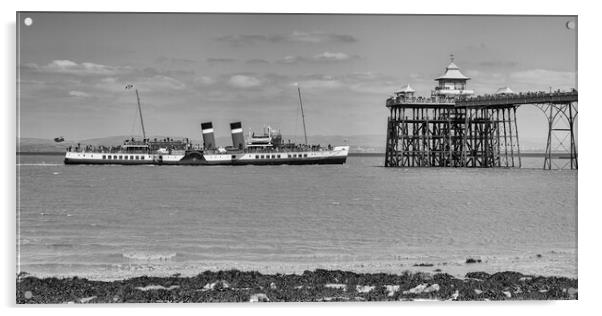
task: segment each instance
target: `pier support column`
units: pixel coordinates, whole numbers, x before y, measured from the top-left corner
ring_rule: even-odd
[[[546,115],[548,122],[548,132],[543,169],[578,169],[577,158],[577,149],[575,141],[575,125],[577,114],[577,102],[571,102],[569,103],[547,104],[537,104],[538,108]]]

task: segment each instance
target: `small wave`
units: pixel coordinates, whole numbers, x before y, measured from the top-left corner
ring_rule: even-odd
[[[165,261],[170,260],[176,257],[176,253],[154,253],[134,252],[131,252],[127,253],[123,253],[122,256],[126,258],[134,260],[147,261]]]
[[[54,244],[48,244],[47,246],[52,249],[71,249],[75,248],[75,246],[74,244],[66,243],[56,243]]]

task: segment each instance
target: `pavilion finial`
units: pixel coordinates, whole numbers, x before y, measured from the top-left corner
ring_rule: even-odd
[[[453,62],[454,62],[455,56],[454,58],[454,54],[450,54],[450,61]]]

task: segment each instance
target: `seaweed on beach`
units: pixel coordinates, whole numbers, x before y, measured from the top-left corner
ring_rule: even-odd
[[[97,303],[159,303],[163,302],[178,303],[215,302],[306,302],[329,301],[393,301],[422,299],[445,300],[554,300],[577,299],[577,279],[558,277],[526,276],[520,273],[510,271],[491,274],[483,272],[470,272],[463,278],[457,278],[445,273],[430,274],[418,272],[414,273],[406,272],[399,274],[373,273],[358,273],[347,271],[318,269],[300,274],[262,274],[258,272],[233,270],[212,272],[206,271],[192,277],[182,277],[178,275],[167,277],[138,277],[116,281],[97,281],[80,278],[39,278],[24,274],[17,276],[17,304]]]

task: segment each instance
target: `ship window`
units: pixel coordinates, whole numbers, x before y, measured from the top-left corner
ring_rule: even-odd
[[[281,155],[277,155],[277,158],[281,158]]]
[[[275,155],[272,155],[271,157],[272,159],[276,158]]]
[[[261,155],[260,158],[263,159],[264,157],[264,155]]]
[[[113,159],[117,159],[117,155],[115,155],[114,154]]]
[[[303,157],[307,157],[307,154],[304,154]]]
[[[119,155],[119,159],[123,159],[123,156],[121,155]]]
[[[113,156],[109,155],[108,154],[107,159],[111,159],[112,157]]]
[[[237,157],[234,155],[232,155],[231,158],[234,159]]]
[[[102,158],[103,160],[106,159],[106,155],[103,155]]]
[[[255,155],[255,159],[259,159],[259,155]]]

